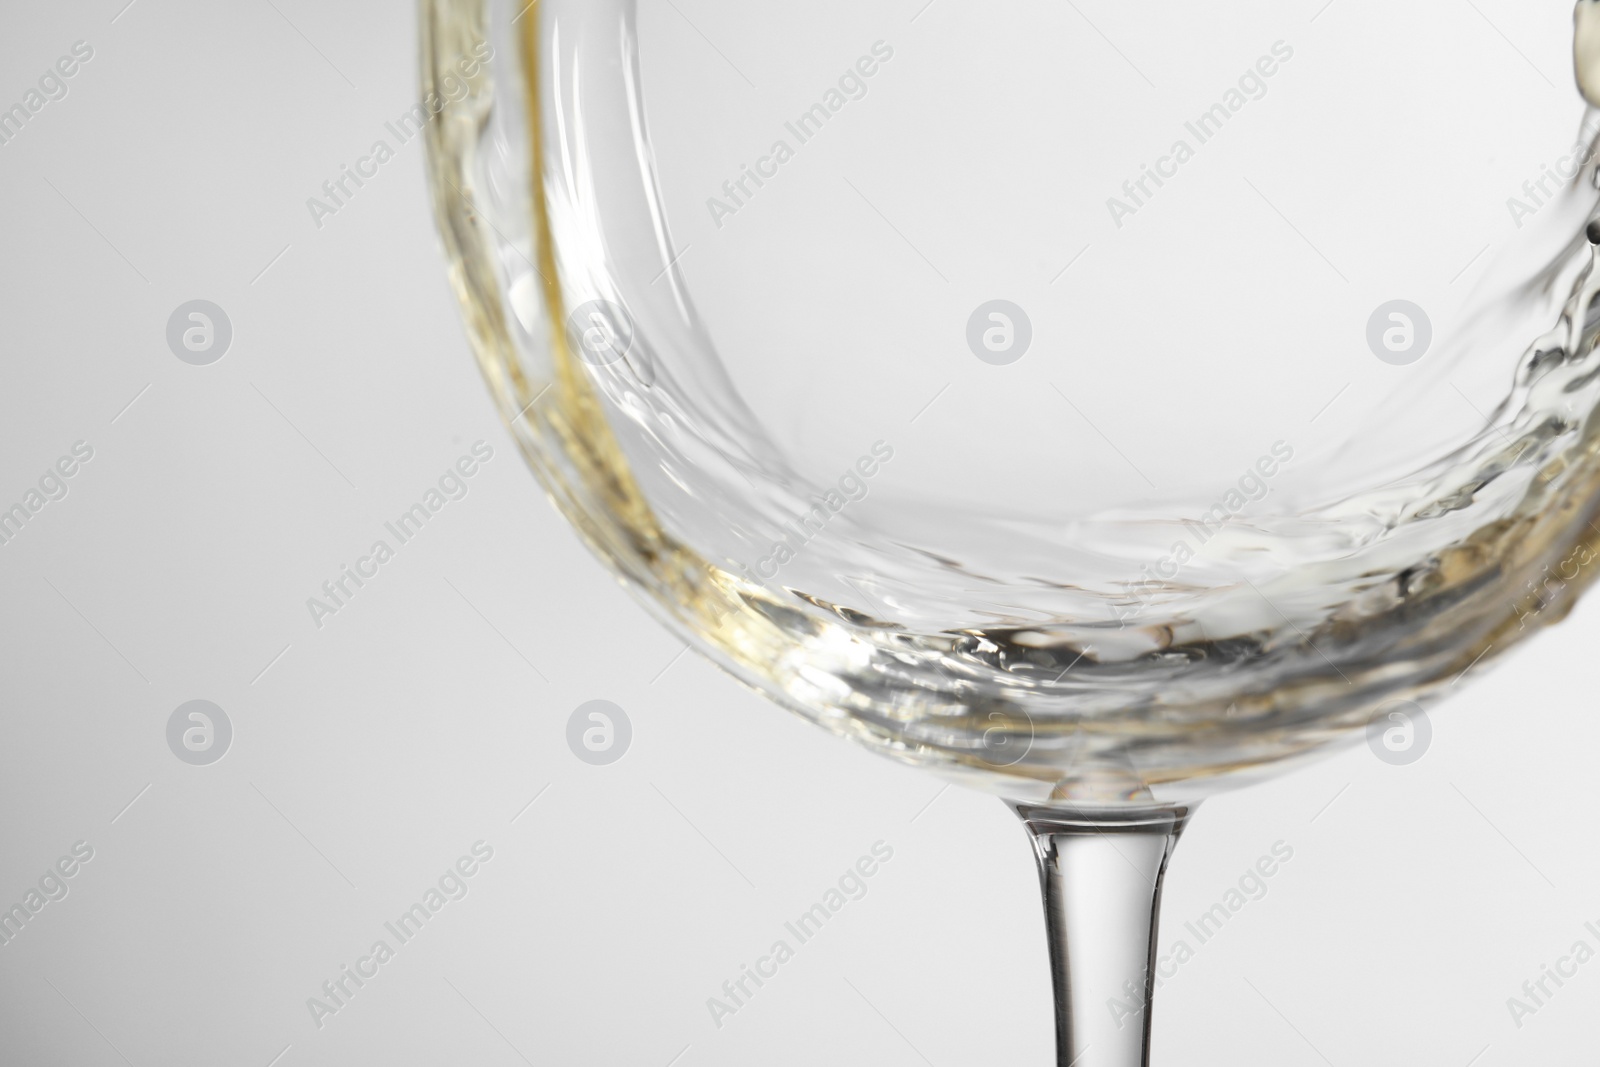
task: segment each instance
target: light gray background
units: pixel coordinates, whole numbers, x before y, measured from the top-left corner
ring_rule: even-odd
[[[408,5],[97,0],[8,10],[0,40],[0,105],[8,106],[79,39],[96,55],[0,154],[4,387],[0,389],[0,504],[8,506],[79,439],[95,457],[1,554],[0,908],[14,904],[80,839],[95,856],[0,954],[0,1063],[33,1065],[310,1064],[1045,1064],[1050,1058],[1049,990],[1035,877],[1022,833],[999,803],[861,754],[740,690],[650,622],[574,540],[515,455],[471,363],[442,270],[415,140],[319,231],[304,204],[416,98],[414,13]],[[1279,840],[1295,857],[1161,992],[1156,1041],[1162,1064],[1578,1064],[1592,1054],[1600,962],[1590,963],[1519,1030],[1504,1002],[1600,920],[1592,676],[1600,608],[1592,605],[1455,696],[1435,717],[1432,750],[1414,767],[1387,767],[1361,745],[1280,780],[1209,802],[1182,845],[1166,892],[1167,944]],[[335,617],[315,629],[304,604],[480,438],[496,450],[464,500],[451,504]],[[720,1030],[705,1005],[879,839],[896,851],[855,901]],[[479,839],[495,858],[335,1016],[316,1026],[305,1003]],[[1518,4],[1472,0],[1512,85],[1568,84],[1567,59]],[[568,714],[591,698],[618,702],[633,721],[633,748],[613,766],[586,766],[564,744]],[[174,359],[163,336],[172,309],[199,297],[227,309],[233,348],[208,368]],[[165,744],[171,711],[200,697],[231,716],[233,748],[211,767],[181,763]],[[1485,211],[1484,243],[1510,239],[1510,220]]]

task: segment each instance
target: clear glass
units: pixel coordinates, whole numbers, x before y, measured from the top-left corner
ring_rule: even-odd
[[[1516,58],[1478,12],[1436,4],[1289,12],[1286,5],[1085,5],[824,0],[800,6],[761,0],[423,0],[426,121],[436,211],[475,350],[506,420],[557,507],[660,619],[723,667],[792,711],[881,753],[1003,797],[1022,812],[1040,857],[1057,976],[1062,1065],[1124,1067],[1148,1050],[1086,1036],[1071,990],[1147,986],[1128,964],[1147,959],[1166,856],[1196,802],[1346,740],[1391,700],[1419,701],[1563,615],[1591,576],[1600,488],[1595,255],[1584,233],[1596,207],[1596,119],[1567,70],[1548,76],[1550,49]],[[1528,20],[1564,66],[1593,52],[1592,0],[1580,3],[1576,45],[1568,12]],[[1103,848],[1137,852],[1149,885],[1115,888]]]

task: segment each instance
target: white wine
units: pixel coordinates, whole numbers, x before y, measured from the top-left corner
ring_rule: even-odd
[[[1317,212],[1290,218],[1281,158],[1250,154],[1319,122],[1333,150],[1304,181],[1355,224],[1386,209],[1383,189],[1362,184],[1389,165],[1342,151],[1372,133],[1337,127],[1347,117],[1409,116],[1436,101],[1432,86],[1396,106],[1409,72],[1380,70],[1358,88],[1305,58],[1307,28],[1237,13],[1216,34],[1258,42],[1214,70],[1176,52],[1199,22],[1143,42],[1185,102],[1130,104],[1119,125],[1074,104],[1099,79],[1139,80],[1066,12],[1016,0],[942,30],[883,29],[875,5],[817,11],[811,30],[765,12],[824,56],[778,87],[770,107],[679,99],[667,28],[644,32],[631,2],[547,0],[508,30],[465,1],[438,3],[431,69],[491,38],[501,59],[474,81],[472,107],[431,129],[435,195],[478,356],[524,452],[569,520],[662,619],[741,679],[810,719],[886,754],[1024,801],[1184,801],[1344,736],[1388,699],[1416,699],[1562,616],[1589,580],[1600,548],[1596,254],[1582,234],[1595,208],[1595,111],[1583,119],[1584,161],[1500,250],[1464,305],[1431,321],[1410,301],[1383,303],[1363,337],[1369,298],[1308,235]],[[965,109],[993,118],[1014,93],[1059,100],[1063,137],[987,160]],[[1395,216],[1384,215],[1372,243],[1399,257],[1440,242],[1440,220],[1425,218],[1389,250]],[[968,222],[906,235],[930,184]],[[950,69],[969,100],[949,96],[943,128],[908,127],[910,102],[952,92]],[[1078,76],[1043,61],[1065,27],[1090,62]],[[765,31],[729,8],[718,27],[753,50]],[[1012,346],[1026,315],[1027,352],[1011,361],[984,359],[981,345]],[[1020,294],[984,319],[993,276]],[[1049,48],[1023,32],[1032,19],[1051,26]],[[1406,40],[1372,45],[1403,57]]]

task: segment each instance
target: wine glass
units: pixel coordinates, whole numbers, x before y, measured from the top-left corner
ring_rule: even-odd
[[[782,706],[887,756],[1002,797],[1020,815],[1039,857],[1056,991],[1059,1064],[1116,1067],[1147,1063],[1154,940],[1164,866],[1196,803],[1377,729],[1402,746],[1416,705],[1566,612],[1600,553],[1596,256],[1584,233],[1596,209],[1596,113],[1582,98],[1597,34],[1590,0],[1577,13],[1532,5],[1513,39],[1481,12],[1440,5],[1062,5],[1036,0],[822,0],[801,6],[754,0],[423,0],[423,62],[433,199],[473,346],[507,422],[543,485],[587,542],[668,628]]]

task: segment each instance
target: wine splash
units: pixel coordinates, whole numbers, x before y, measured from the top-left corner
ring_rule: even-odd
[[[665,621],[743,680],[803,715],[886,754],[1024,801],[1184,801],[1345,737],[1386,699],[1419,699],[1559,617],[1591,577],[1581,566],[1534,609],[1529,583],[1581,554],[1598,552],[1600,358],[1591,308],[1600,280],[1584,231],[1596,207],[1594,155],[1513,252],[1498,257],[1498,282],[1465,329],[1364,425],[1401,425],[1418,395],[1449,388],[1449,371],[1467,358],[1502,360],[1505,394],[1479,427],[1423,463],[1353,488],[1335,476],[1336,447],[1295,460],[1298,484],[1226,523],[1171,575],[1149,567],[1214,510],[1213,492],[1198,488],[1149,505],[1035,516],[950,511],[896,499],[892,526],[865,507],[838,514],[793,567],[769,576],[739,564],[760,556],[828,487],[804,474],[753,412],[720,359],[677,259],[650,148],[632,4],[612,3],[545,4],[516,30],[522,80],[498,68],[473,84],[484,105],[477,120],[430,128],[436,199],[479,358],[524,452],[571,522]],[[629,359],[598,366],[575,359],[563,327],[569,309],[594,299],[628,307],[647,381]],[[444,2],[427,47],[440,70],[487,32],[476,4]],[[1578,9],[1579,84],[1593,100],[1597,57],[1594,3]],[[1591,109],[1581,137],[1592,149],[1600,121]]]

